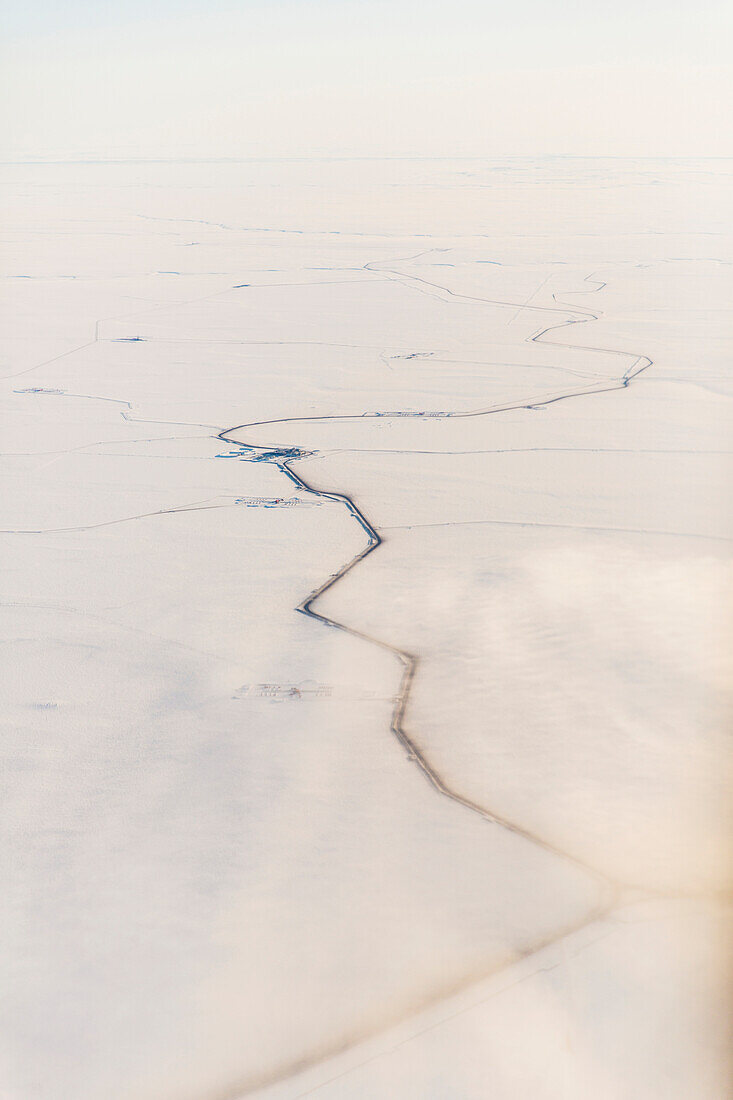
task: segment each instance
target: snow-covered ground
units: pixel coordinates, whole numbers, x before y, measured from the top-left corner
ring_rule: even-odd
[[[378,1096],[427,1100],[725,1100],[730,768],[726,739],[731,631],[733,256],[729,161],[539,161],[269,161],[247,163],[18,165],[1,168],[5,197],[2,390],[3,832],[0,1042],[2,1100],[368,1100]]]

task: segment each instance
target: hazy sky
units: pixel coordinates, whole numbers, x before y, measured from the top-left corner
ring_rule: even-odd
[[[31,156],[78,156],[437,155],[496,156],[561,154],[592,155],[733,155],[732,3],[704,0],[700,3],[656,0],[484,0],[179,0],[4,0],[2,160]]]

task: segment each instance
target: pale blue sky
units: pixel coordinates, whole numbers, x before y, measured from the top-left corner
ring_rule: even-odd
[[[124,0],[27,0],[25,5],[4,0],[4,160],[25,156],[67,156],[431,155],[733,155],[730,120],[733,5],[710,0],[697,4],[656,0],[580,3],[575,0],[514,0],[503,4],[473,0],[211,0]]]

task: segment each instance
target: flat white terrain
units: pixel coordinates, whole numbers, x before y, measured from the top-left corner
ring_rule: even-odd
[[[728,1096],[729,756],[733,443],[731,161],[304,161],[8,165],[0,169],[5,197],[2,390],[3,889],[0,958],[0,1096],[5,1100],[408,1100],[724,1100]]]

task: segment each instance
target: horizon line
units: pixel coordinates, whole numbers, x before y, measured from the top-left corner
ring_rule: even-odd
[[[206,157],[184,156],[164,158],[156,157],[87,157],[47,158],[40,155],[0,162],[0,167],[56,165],[174,164],[204,164],[296,161],[300,162],[323,161],[335,162],[360,161],[464,161],[479,162],[557,160],[683,161],[710,161],[733,160],[733,155],[707,155],[685,154],[663,155],[645,154],[545,154],[449,155],[389,154],[374,155],[306,154],[267,155],[234,157],[218,156]]]

